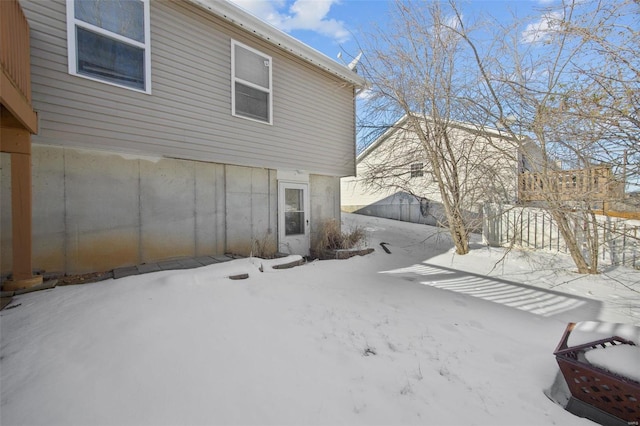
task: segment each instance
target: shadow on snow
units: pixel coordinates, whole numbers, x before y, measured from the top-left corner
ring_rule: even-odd
[[[493,277],[486,276],[445,267],[423,263],[380,273],[391,274],[432,287],[464,294],[502,305],[545,317],[557,317],[568,320],[575,321],[579,319],[596,319],[601,308],[602,302],[586,298]]]

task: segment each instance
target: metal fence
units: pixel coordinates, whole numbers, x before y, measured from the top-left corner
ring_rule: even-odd
[[[483,215],[483,239],[488,245],[505,247],[513,245],[519,247],[568,253],[568,249],[560,232],[557,225],[549,213],[542,209],[538,208],[492,204],[485,204]],[[597,215],[598,231],[599,259],[600,265],[622,265],[640,269],[640,221],[634,220],[627,220]],[[584,247],[586,238],[584,230],[587,224],[573,219],[574,231],[578,237],[579,243]]]

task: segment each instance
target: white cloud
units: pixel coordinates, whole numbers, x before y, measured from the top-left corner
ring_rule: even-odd
[[[455,15],[446,16],[443,23],[449,27],[456,29],[460,28],[460,22],[457,16]],[[463,17],[461,14],[460,19],[464,19],[464,15]]]
[[[539,20],[528,25],[522,33],[523,42],[528,43],[538,43],[546,41],[552,33],[556,31],[558,27],[558,23],[562,20],[563,14],[557,11],[543,14]]]
[[[236,4],[269,23],[286,32],[297,30],[311,30],[340,42],[345,42],[350,36],[344,22],[333,19],[327,17],[333,4],[337,4],[340,0],[296,0],[287,8],[289,3],[285,0],[231,0]]]
[[[232,0],[232,2],[243,8],[258,17],[274,25],[276,25],[279,21],[279,15],[277,10],[283,7],[287,4],[285,0],[275,0],[271,1],[259,0]]]

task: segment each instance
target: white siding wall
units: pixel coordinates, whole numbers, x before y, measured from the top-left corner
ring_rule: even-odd
[[[341,206],[344,211],[351,212],[356,210],[364,206],[370,205],[382,200],[394,194],[398,190],[390,187],[377,191],[372,191],[364,184],[362,176],[364,172],[363,168],[358,164],[357,171],[357,177],[347,177],[341,179]]]
[[[406,130],[399,130],[365,155],[358,157],[356,177],[348,177],[341,180],[342,203],[343,210],[354,211],[365,206],[380,202],[400,191],[410,192],[418,196],[440,203],[442,199],[437,185],[429,172],[430,167],[417,140],[409,135]],[[473,136],[461,129],[452,129],[451,134],[460,155],[459,175],[463,189],[474,192],[464,194],[469,208],[475,210],[477,203],[492,200],[499,200],[503,202],[513,202],[517,195],[517,172],[518,168],[516,148],[508,142],[493,138],[490,145],[483,138],[473,142]],[[424,163],[424,177],[410,177],[410,164],[419,162]],[[381,169],[386,171],[378,180],[374,190],[364,182],[372,171],[379,177]]]
[[[33,103],[39,114],[40,132],[32,138],[34,143],[161,156],[276,169],[300,169],[319,174],[341,176],[352,174],[354,170],[354,123],[353,88],[339,79],[308,64],[185,2],[151,1],[151,21],[152,95],[145,94],[89,80],[68,74],[67,61],[65,3],[61,0],[20,0],[31,27],[31,39]],[[273,57],[273,126],[231,116],[230,42],[233,38]]]

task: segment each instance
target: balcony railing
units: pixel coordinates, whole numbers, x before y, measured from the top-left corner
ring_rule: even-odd
[[[520,175],[519,189],[520,199],[523,202],[552,200],[561,201],[608,201],[623,197],[623,186],[614,176],[610,166],[596,166],[591,168],[571,170],[550,171],[546,173],[525,172]]]
[[[30,58],[29,31],[28,23],[20,6],[17,0],[0,0],[0,61],[3,72],[24,97],[29,105],[31,103]]]

